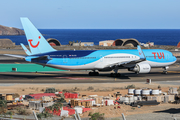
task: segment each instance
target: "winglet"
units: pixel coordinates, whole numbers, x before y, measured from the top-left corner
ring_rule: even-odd
[[[23,45],[25,44],[20,43],[20,44],[24,50],[27,55],[32,55],[32,53]]]
[[[138,45],[137,44],[137,48],[139,55],[140,59],[146,59],[144,54],[140,46]]]

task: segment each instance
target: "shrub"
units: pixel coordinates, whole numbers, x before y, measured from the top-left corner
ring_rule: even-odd
[[[14,99],[15,98],[19,97],[21,96],[17,93],[16,93],[12,95]]]
[[[94,87],[90,86],[86,89],[89,91],[90,90],[94,90]]]
[[[161,89],[161,87],[162,86],[158,85],[158,89]]]
[[[46,88],[45,92],[43,93],[55,93],[56,91],[56,89],[52,87],[53,88]]]
[[[12,115],[14,115],[14,111],[9,111],[5,114],[10,115],[11,120],[12,119]]]
[[[60,89],[56,89],[56,92],[60,92],[61,90]]]
[[[42,89],[39,91],[43,92],[46,90]]]
[[[6,117],[7,109],[7,101],[5,100],[0,100],[0,114],[2,115],[3,113],[4,117]]]
[[[135,88],[135,85],[131,84],[133,85],[127,85],[129,86],[125,87],[126,89]]]
[[[76,87],[71,91],[78,91],[81,90],[77,87]]]
[[[7,109],[3,107],[0,107],[0,113],[2,116],[3,114],[5,118],[6,117]]]
[[[47,111],[43,111],[43,113],[37,114],[37,118],[39,118],[41,120],[42,118],[46,118],[54,116]]]
[[[16,110],[17,110],[17,114],[22,115],[30,115],[32,112],[29,110],[19,107],[17,107]]]
[[[8,108],[7,107],[7,101],[5,100],[0,100],[0,107]]]
[[[41,120],[43,116],[43,113],[39,113],[38,115],[37,113],[37,118]]]
[[[90,120],[105,120],[104,115],[104,113],[100,114],[99,112],[97,113],[92,114],[91,111],[88,116],[91,116]]]

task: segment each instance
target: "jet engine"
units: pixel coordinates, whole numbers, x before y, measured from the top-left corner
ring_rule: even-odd
[[[137,63],[135,67],[133,68],[128,69],[129,71],[133,71],[137,73],[149,73],[151,69],[151,66],[147,63]]]

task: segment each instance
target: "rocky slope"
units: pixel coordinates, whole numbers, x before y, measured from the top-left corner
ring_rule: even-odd
[[[23,30],[17,28],[9,27],[4,26],[0,25],[0,35],[24,35],[25,34]]]

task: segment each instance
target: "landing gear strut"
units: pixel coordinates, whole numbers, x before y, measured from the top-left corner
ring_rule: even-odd
[[[118,68],[115,68],[114,71],[116,73],[111,73],[110,76],[113,77],[120,77],[121,75],[122,74],[118,73]]]
[[[92,71],[94,72],[89,72],[89,76],[99,76],[99,72],[98,72]]]
[[[163,74],[167,74],[168,72],[167,71],[169,67],[167,66],[165,67],[164,68]]]

